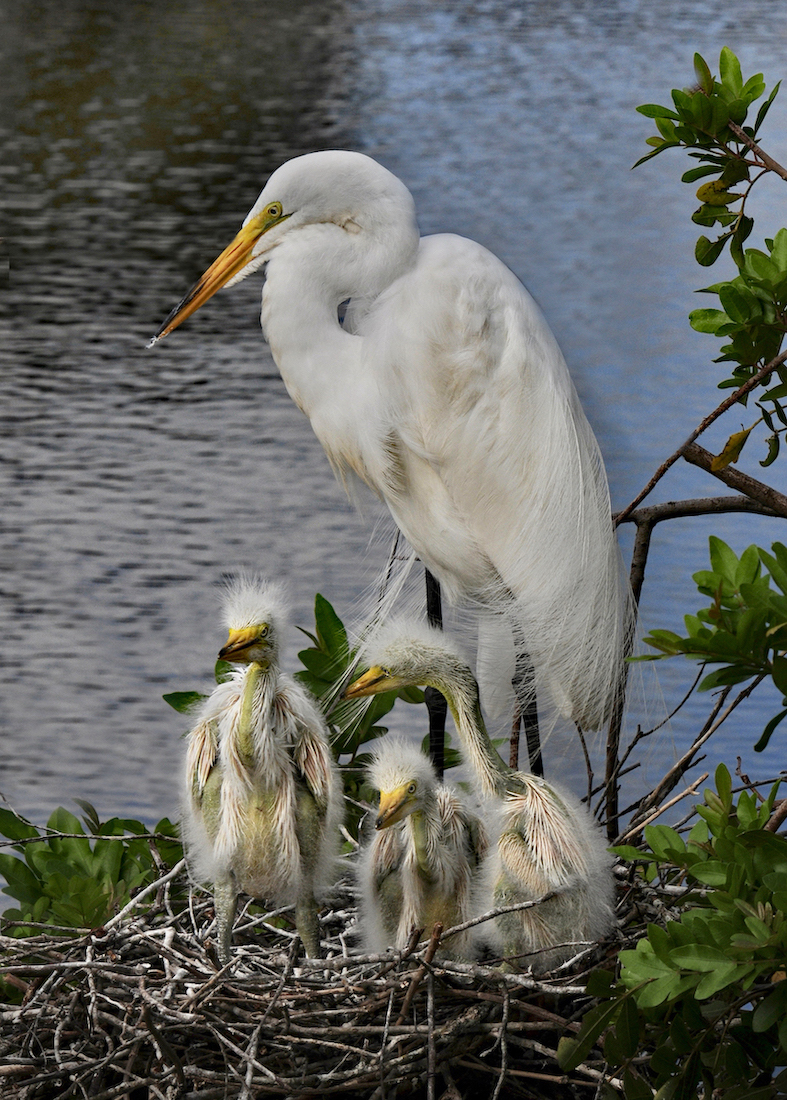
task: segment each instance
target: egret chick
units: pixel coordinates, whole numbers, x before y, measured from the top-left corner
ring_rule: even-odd
[[[257,578],[238,578],[228,586],[224,600],[224,618],[230,634],[218,657],[231,663],[230,678],[217,686],[201,708],[188,739],[186,763],[185,843],[188,860],[195,878],[213,883],[218,936],[218,954],[222,963],[229,961],[232,925],[240,892],[275,905],[295,904],[295,923],[308,956],[320,956],[318,899],[335,878],[343,803],[341,780],[332,755],[327,727],[315,702],[297,682],[279,670],[281,638],[286,620],[282,590]]]
[[[367,952],[380,953],[390,946],[405,948],[414,927],[423,929],[428,937],[437,921],[446,929],[470,919],[472,891],[477,880],[479,865],[487,847],[487,835],[482,821],[469,807],[459,790],[438,780],[433,764],[418,748],[396,737],[387,737],[376,746],[368,772],[369,783],[381,793],[374,835],[360,850],[357,878],[360,890],[360,929]],[[470,942],[467,933],[457,933],[445,947],[447,955],[467,956]]]
[[[440,631],[419,623],[389,624],[367,643],[366,656],[371,668],[345,690],[348,697],[355,698],[412,685],[431,685],[443,693],[450,708],[467,761],[474,772],[480,794],[491,802],[499,822],[483,874],[486,910],[537,899],[554,891],[556,895],[538,906],[495,918],[493,942],[508,959],[524,956],[535,973],[548,970],[576,953],[576,943],[597,940],[614,924],[613,905],[614,886],[610,858],[598,828],[576,797],[532,774],[511,769],[501,759],[489,737],[481,711],[477,682],[465,660]]]

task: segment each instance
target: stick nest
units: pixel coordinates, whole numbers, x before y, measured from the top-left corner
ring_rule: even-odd
[[[39,926],[31,938],[1,936],[0,995],[6,1003],[0,1004],[0,1096],[31,1100],[55,1098],[201,1100],[228,1098],[346,1096],[371,1100],[409,1096],[451,1100],[508,1097],[593,1097],[603,1077],[603,1062],[585,1064],[566,1077],[554,1057],[560,1035],[573,1033],[589,1002],[583,991],[587,974],[596,965],[612,965],[622,939],[595,946],[543,979],[498,969],[492,961],[474,965],[446,959],[439,949],[439,925],[428,943],[383,956],[362,956],[353,945],[354,901],[350,886],[341,886],[321,919],[327,958],[305,960],[285,910],[255,916],[247,909],[236,922],[232,963],[220,969],[213,948],[213,909],[209,896],[191,889],[185,909],[174,910],[169,881],[146,913],[108,922],[107,927],[76,935]],[[654,918],[652,902],[637,906],[638,918]],[[631,915],[631,886],[624,888],[621,906]]]

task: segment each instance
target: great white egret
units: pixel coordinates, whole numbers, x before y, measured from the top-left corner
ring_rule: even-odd
[[[439,781],[432,763],[418,748],[396,737],[387,737],[377,744],[368,772],[369,782],[380,794],[375,834],[360,848],[358,870],[360,897],[359,927],[366,951],[378,953],[390,946],[405,948],[414,927],[422,929],[428,937],[437,921],[446,929],[469,920],[480,863],[488,845],[485,826],[457,788]],[[468,934],[459,933],[446,944],[447,953],[460,956],[468,954]]]
[[[298,683],[279,670],[279,653],[286,617],[281,589],[255,578],[239,578],[227,587],[223,609],[230,636],[218,656],[232,665],[229,678],[218,685],[202,706],[188,738],[184,832],[189,865],[197,880],[213,882],[220,961],[229,961],[232,924],[240,892],[277,905],[295,904],[295,923],[309,957],[320,953],[318,898],[336,878],[340,826],[343,816],[342,785],[331,751],[326,724],[315,702]]]
[[[467,761],[474,772],[480,794],[491,801],[499,821],[484,873],[487,908],[496,908],[534,900],[555,891],[555,896],[537,906],[496,917],[492,941],[508,959],[522,959],[536,971],[548,970],[576,953],[576,944],[599,939],[614,925],[612,864],[599,830],[579,801],[571,794],[535,775],[511,769],[502,761],[488,735],[481,712],[478,686],[469,665],[441,632],[425,625],[391,623],[369,640],[364,651],[371,668],[345,690],[351,699],[412,685],[431,684],[446,697]]]
[[[219,290],[267,264],[261,314],[262,327],[289,394],[308,418],[339,478],[348,486],[355,474],[385,500],[398,526],[453,603],[463,601],[505,613],[520,651],[519,696],[524,707],[528,690],[552,699],[557,712],[588,729],[600,728],[615,709],[630,626],[630,600],[613,531],[607,483],[600,453],[558,346],[539,309],[515,276],[483,246],[455,235],[419,236],[413,199],[401,181],[369,157],[354,151],[322,151],[290,159],[271,175],[237,235],[165,321],[151,344],[168,334]],[[488,616],[484,636],[500,638],[499,616]],[[468,193],[468,202],[487,211],[483,195]]]

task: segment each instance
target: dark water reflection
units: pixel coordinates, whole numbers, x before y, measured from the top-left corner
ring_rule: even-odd
[[[3,773],[0,788],[20,809],[37,816],[75,796],[93,799],[102,813],[135,813],[149,820],[174,809],[180,720],[160,702],[161,692],[205,684],[217,643],[212,587],[226,570],[254,566],[291,583],[296,621],[309,626],[313,593],[319,589],[350,619],[382,559],[382,547],[366,550],[378,509],[360,519],[346,503],[307,424],[289,401],[259,334],[257,279],[219,297],[152,353],[143,345],[169,308],[232,235],[270,171],[287,158],[318,147],[355,147],[380,158],[414,190],[424,232],[451,229],[477,238],[500,254],[534,291],[559,336],[607,458],[615,503],[621,506],[715,400],[711,340],[690,333],[684,318],[704,274],[694,265],[688,199],[666,157],[631,174],[649,127],[632,108],[688,81],[694,48],[714,59],[725,42],[772,83],[785,73],[787,12],[765,0],[726,10],[709,2],[652,4],[644,0],[408,4],[370,0],[277,4],[265,2],[9,2],[1,3],[0,204],[7,227],[12,280],[1,301],[2,527]],[[661,532],[645,603],[646,625],[676,626],[692,570],[703,567],[707,532],[716,530],[738,547],[785,536],[772,526],[736,518]],[[766,701],[733,726],[710,762],[742,752],[769,711]],[[703,476],[686,468],[677,471],[658,499],[715,492]],[[785,108],[778,105],[768,130],[774,154],[785,160]],[[785,221],[780,193],[762,191],[769,232]],[[668,695],[687,673],[667,665],[662,678]],[[663,740],[655,751],[654,774],[673,748]],[[672,728],[680,743],[692,715]],[[775,754],[752,769],[779,766]]]

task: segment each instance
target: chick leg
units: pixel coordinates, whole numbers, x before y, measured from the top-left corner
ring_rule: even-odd
[[[321,950],[318,913],[319,907],[314,896],[314,885],[325,822],[313,796],[306,788],[300,788],[297,796],[298,816],[296,828],[300,849],[302,874],[300,892],[295,907],[295,923],[308,957],[321,958]]]
[[[231,959],[231,941],[233,924],[237,906],[237,889],[231,877],[219,879],[214,883],[213,894],[217,928],[217,951],[219,959],[222,965],[226,965]]]

